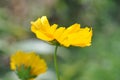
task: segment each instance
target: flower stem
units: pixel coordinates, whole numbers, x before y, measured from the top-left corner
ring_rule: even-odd
[[[60,77],[58,69],[57,58],[57,53],[58,45],[56,45],[54,55],[54,64],[57,77],[58,80],[60,80]]]

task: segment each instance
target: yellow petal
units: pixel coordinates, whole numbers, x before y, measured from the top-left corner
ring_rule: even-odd
[[[80,30],[80,24],[76,24],[78,23],[74,24],[66,29],[64,31],[60,37],[59,36],[59,41],[62,42],[64,42],[65,44],[66,39],[68,39],[69,34],[75,33],[76,32]],[[62,44],[63,44],[64,43],[62,43]]]
[[[50,26],[50,25],[46,16],[42,16],[41,19],[42,26],[43,24],[46,29],[51,27]]]
[[[40,40],[50,41],[54,39],[55,38],[53,38],[49,36],[48,37],[48,33],[47,35],[42,33],[43,32],[36,31],[36,34],[37,38],[42,39]]]
[[[16,70],[16,66],[14,62],[11,62],[10,64],[11,70]]]
[[[31,29],[33,32],[40,29],[42,25],[41,20],[39,17],[34,23],[33,21],[31,22],[32,28]]]
[[[57,24],[53,24],[50,28],[50,33],[53,34],[55,33],[53,32],[55,32],[58,25]]]
[[[76,24],[74,24],[66,29],[67,32],[65,33],[72,33],[76,32],[80,30],[80,24],[74,23]]]
[[[54,35],[53,35],[57,27],[57,24],[55,24],[51,26],[50,25],[48,21],[46,16],[42,16],[44,17],[38,18],[35,22],[31,22],[32,26],[31,24],[31,31],[35,33],[37,37],[38,38],[42,40],[49,41],[55,40],[54,39]]]
[[[76,46],[85,47],[86,46],[90,46],[91,44],[92,30],[90,30],[90,29],[86,27],[86,28],[80,30],[79,32],[75,33],[69,35],[69,41],[71,45]]]
[[[56,40],[59,40],[60,35],[61,36],[65,29],[65,27],[61,27],[59,28],[55,31],[54,36]]]

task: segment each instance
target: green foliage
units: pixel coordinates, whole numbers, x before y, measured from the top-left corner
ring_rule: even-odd
[[[30,73],[31,69],[31,67],[26,68],[23,64],[22,67],[21,65],[18,69],[17,67],[16,73],[21,80],[27,80],[37,77],[35,75],[31,75],[31,71]]]

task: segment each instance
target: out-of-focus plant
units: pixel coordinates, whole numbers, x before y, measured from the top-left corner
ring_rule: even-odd
[[[10,61],[11,70],[14,70],[18,76],[21,80],[34,80],[38,75],[43,73],[46,72],[47,67],[46,62],[42,59],[36,54],[32,52],[31,53],[27,53],[20,51],[17,52],[11,56]]]

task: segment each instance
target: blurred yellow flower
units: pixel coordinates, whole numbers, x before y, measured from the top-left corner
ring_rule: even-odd
[[[82,47],[89,46],[91,45],[92,29],[87,27],[85,28],[80,28],[80,24],[76,24],[78,23],[72,25],[69,27],[68,28],[62,27],[57,28],[57,25],[55,24],[54,23],[51,27],[48,21],[46,16],[44,16],[42,17],[37,19],[35,22],[31,22],[32,26],[31,27],[32,32],[34,32],[36,34],[37,38],[38,38],[45,41],[52,41],[50,42],[54,41],[60,44],[61,45],[65,46],[66,47],[73,46],[77,46]]]
[[[19,51],[17,52],[10,57],[10,64],[11,70],[13,70],[17,71],[19,77],[21,77],[22,74],[22,78],[24,74],[25,75],[30,79],[28,80],[33,80],[33,78],[34,78],[38,75],[42,73],[46,72],[47,66],[46,67],[46,62],[42,59],[36,54],[32,52],[28,53],[22,52],[23,51]],[[26,70],[26,74],[25,72]]]
[[[35,22],[31,22],[32,26],[31,27],[31,31],[35,33],[37,37],[38,38],[42,40],[49,41],[50,41],[54,40],[54,36],[53,35],[57,27],[57,24],[54,24],[50,26],[50,25],[46,16],[42,16],[44,17],[38,18]]]

